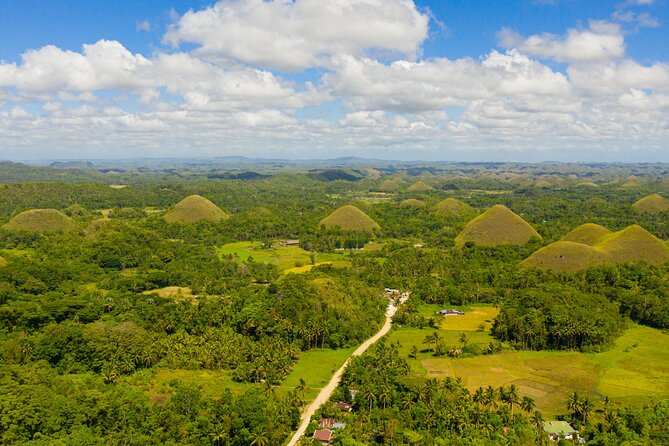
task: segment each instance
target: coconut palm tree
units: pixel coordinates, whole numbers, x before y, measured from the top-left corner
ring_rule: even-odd
[[[531,412],[535,409],[536,405],[534,400],[530,397],[528,396],[524,396],[520,404],[522,409],[529,414]]]

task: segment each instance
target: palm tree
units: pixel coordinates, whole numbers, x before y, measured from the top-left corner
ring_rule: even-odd
[[[575,391],[571,394],[570,394],[567,400],[566,405],[568,410],[573,412],[574,414],[579,413],[581,398],[579,394]]]
[[[530,419],[530,422],[534,425],[539,428],[541,427],[544,420],[542,415],[540,411],[536,410],[535,410]]]
[[[587,419],[590,414],[594,409],[594,404],[590,398],[591,397],[585,396],[584,397],[579,406],[579,410],[582,416],[582,419],[583,423],[586,423]]]
[[[510,404],[511,408],[511,416],[513,419],[514,405],[515,404],[516,404],[520,401],[519,396],[516,385],[515,384],[511,384],[505,396],[508,403]]]
[[[363,392],[363,396],[368,402],[369,411],[371,412],[372,408],[372,403],[377,400],[377,398],[374,391],[371,387],[367,387]]]
[[[522,399],[521,403],[521,408],[528,413],[528,414],[534,410],[536,406],[535,402],[532,398],[528,396],[524,396]]]
[[[267,438],[267,434],[265,432],[261,432],[261,433],[252,434],[253,439],[250,444],[252,446],[268,446],[269,444],[269,438]]]

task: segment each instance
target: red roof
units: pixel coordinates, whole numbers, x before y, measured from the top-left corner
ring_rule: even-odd
[[[313,439],[321,441],[330,442],[332,438],[332,431],[328,429],[323,429],[325,430],[316,430],[313,435]]]

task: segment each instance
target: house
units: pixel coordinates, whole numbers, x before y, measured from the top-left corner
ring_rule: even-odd
[[[332,436],[333,432],[331,430],[327,429],[321,429],[315,431],[312,437],[314,440],[318,441],[323,445],[328,445],[330,444],[332,440]]]
[[[353,405],[349,403],[343,402],[338,402],[336,405],[336,406],[340,411],[345,412],[351,412],[353,408]]]
[[[338,422],[333,418],[323,418],[319,420],[319,426],[324,429],[328,429],[332,430],[341,429],[346,427],[346,423]]]
[[[557,441],[561,439],[565,439],[569,440],[578,438],[578,432],[568,423],[564,421],[558,421],[552,420],[542,422],[542,426],[544,431],[548,433],[549,437],[554,441]]]
[[[299,240],[286,240],[281,243],[281,246],[295,246],[299,245]]]
[[[443,316],[464,316],[465,314],[464,312],[454,309],[444,309],[437,312],[437,314],[441,314]]]

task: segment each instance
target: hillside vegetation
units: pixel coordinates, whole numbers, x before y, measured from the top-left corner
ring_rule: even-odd
[[[54,209],[34,209],[19,213],[11,219],[8,223],[3,226],[4,229],[12,231],[43,232],[65,232],[74,230],[75,226],[74,222],[71,218],[59,211]]]
[[[230,217],[217,206],[209,200],[199,195],[190,195],[176,204],[172,210],[165,214],[163,218],[169,223],[178,223],[182,224],[193,223],[201,221],[209,221],[214,222],[228,219]]]
[[[433,187],[423,181],[420,180],[410,186],[407,190],[410,192],[418,192],[429,191],[433,190]]]
[[[379,225],[365,213],[358,208],[352,205],[346,205],[337,209],[321,221],[319,226],[323,226],[328,229],[338,227],[344,230],[357,231],[370,231],[380,229]]]
[[[631,207],[636,211],[642,213],[654,213],[665,212],[669,211],[669,200],[665,198],[658,194],[652,194],[641,199],[634,203]]]
[[[407,199],[400,202],[401,207],[402,206],[409,207],[425,207],[426,203],[423,201],[416,199]]]
[[[538,232],[524,220],[505,206],[501,205],[496,205],[491,208],[468,223],[463,230],[455,239],[456,246],[462,246],[467,242],[471,241],[478,245],[487,246],[496,246],[504,244],[509,244],[522,245],[526,243],[533,237],[541,238]]]

